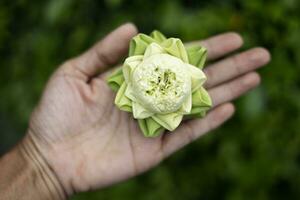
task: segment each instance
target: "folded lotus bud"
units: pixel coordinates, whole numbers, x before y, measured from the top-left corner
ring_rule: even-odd
[[[119,69],[109,77],[108,82],[112,89],[117,92],[115,103],[121,110],[133,113],[133,117],[138,120],[141,130],[146,137],[154,137],[160,135],[165,129],[172,131],[177,128],[184,117],[203,117],[212,104],[209,95],[203,87],[206,77],[202,70],[206,57],[206,49],[202,47],[198,46],[186,49],[180,39],[174,38],[167,38],[158,31],[154,31],[150,37],[144,34],[140,34],[136,36],[131,40],[129,52],[129,56],[124,63],[122,69]]]

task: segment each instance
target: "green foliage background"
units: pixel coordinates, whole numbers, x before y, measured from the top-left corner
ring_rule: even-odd
[[[141,32],[149,33],[153,29],[159,29],[168,36],[179,37],[186,41],[200,39],[226,31],[236,31],[241,33],[245,40],[244,49],[258,45],[268,48],[271,52],[273,58],[271,63],[260,72],[263,78],[261,86],[236,102],[237,108],[236,115],[221,128],[195,142],[177,153],[156,168],[136,178],[107,189],[77,195],[72,200],[91,199],[123,199],[141,199],[145,200],[158,199],[170,200],[183,199],[228,199],[233,200],[262,199],[300,199],[300,193],[300,62],[300,0],[214,0],[208,1],[184,0],[133,0],[107,0],[103,1],[89,0],[30,0],[0,0],[0,153],[4,153],[24,135],[30,114],[39,97],[48,78],[55,68],[66,59],[79,54],[115,27],[126,21],[133,21]]]

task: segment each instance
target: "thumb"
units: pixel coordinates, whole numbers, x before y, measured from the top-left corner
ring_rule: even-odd
[[[112,65],[118,62],[121,57],[127,53],[130,41],[133,36],[137,34],[137,29],[133,23],[127,23],[122,25],[110,33],[104,38],[88,50],[81,55],[68,61],[66,66],[72,70],[76,70],[83,74],[85,78],[89,78],[98,74],[96,73],[102,72]]]

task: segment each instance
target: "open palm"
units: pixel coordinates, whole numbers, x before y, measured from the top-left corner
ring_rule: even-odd
[[[252,71],[265,64],[269,61],[269,55],[267,51],[261,48],[255,48],[213,63],[204,70],[208,78],[206,86],[212,98],[214,107],[205,118],[186,121],[172,133],[167,133],[156,138],[145,138],[141,133],[135,121],[129,113],[118,110],[114,104],[115,95],[105,82],[105,76],[110,72],[106,70],[127,53],[129,41],[137,32],[135,27],[131,24],[125,24],[117,29],[89,50],[80,56],[64,63],[54,74],[48,83],[42,98],[31,118],[28,137],[39,149],[59,179],[65,191],[69,194],[76,192],[104,187],[129,178],[138,174],[154,166],[173,152],[220,125],[234,113],[234,106],[228,102],[244,93],[259,84],[259,75]],[[199,42],[193,42],[194,45],[204,45],[208,50],[208,56],[210,60],[219,58],[239,48],[242,44],[242,40],[236,33],[227,33]]]

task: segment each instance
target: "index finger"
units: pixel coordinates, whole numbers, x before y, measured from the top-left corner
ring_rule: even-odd
[[[130,23],[126,23],[113,31],[87,51],[79,56],[70,60],[66,63],[70,64],[64,66],[70,66],[71,70],[78,71],[83,74],[85,78],[90,78],[104,71],[113,65],[118,62],[121,57],[128,52],[129,43],[132,37],[137,34],[137,30],[135,26]]]
[[[186,43],[185,44],[186,47],[196,46],[199,45],[204,46],[207,50],[208,56],[208,60],[211,60],[219,58],[236,50],[242,46],[243,45],[243,41],[242,37],[238,34],[234,32],[227,32],[229,33],[225,33],[211,37],[207,39],[200,41],[194,41]]]

